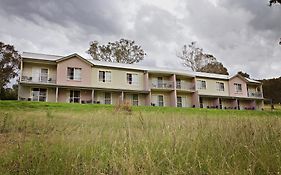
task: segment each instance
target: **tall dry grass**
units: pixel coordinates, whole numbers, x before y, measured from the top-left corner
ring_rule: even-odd
[[[81,106],[67,106],[61,109],[49,108],[37,103],[35,108],[21,108],[16,110],[12,107],[0,107],[0,174],[277,174],[281,172],[281,120],[279,113],[226,111],[211,110],[150,108],[132,108],[131,113],[123,112],[114,108],[106,108],[84,106],[88,110],[83,110]]]

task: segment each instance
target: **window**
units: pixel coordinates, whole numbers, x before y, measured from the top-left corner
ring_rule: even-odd
[[[197,80],[197,85],[198,89],[206,89],[206,81],[202,80]]]
[[[130,84],[134,85],[138,85],[139,81],[138,80],[138,74],[135,74],[127,73],[127,83]]]
[[[138,106],[138,94],[133,94],[132,97],[132,102],[133,106]]]
[[[68,67],[67,70],[67,76],[69,80],[76,80],[80,81],[81,79],[81,68],[76,68]]]
[[[111,104],[111,93],[107,93],[106,91],[105,96],[105,104]]]
[[[72,103],[80,103],[80,91],[74,90],[70,90],[69,102]]]
[[[182,107],[183,106],[182,101],[182,97],[181,96],[177,96],[177,107]]]
[[[235,88],[235,92],[242,92],[242,85],[237,83],[234,83]]]
[[[47,89],[39,88],[33,88],[32,91],[32,101],[46,101],[47,97]]]
[[[220,82],[216,82],[216,87],[217,91],[224,91],[224,83]]]
[[[111,82],[111,71],[99,71],[99,81],[102,82]]]
[[[163,95],[158,95],[158,106],[164,106],[164,99]]]

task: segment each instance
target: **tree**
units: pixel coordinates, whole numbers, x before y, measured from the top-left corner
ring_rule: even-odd
[[[240,71],[236,73],[246,78],[250,78],[250,75],[249,74],[245,72]]]
[[[196,42],[190,42],[192,43],[187,46],[188,45],[184,45],[181,52],[177,53],[177,57],[184,61],[183,65],[189,68],[193,71],[197,71],[200,67],[201,69],[201,61],[203,57],[203,49],[196,47]]]
[[[136,63],[142,60],[146,54],[141,47],[135,44],[135,41],[124,39],[120,39],[119,41],[111,42],[110,42],[106,45],[99,45],[99,41],[94,41],[90,43],[90,47],[87,52],[87,53],[91,55],[93,59],[100,61],[114,62],[131,64]]]
[[[270,0],[269,2],[269,6],[273,6],[272,5],[277,3],[281,4],[281,0]]]
[[[200,72],[214,73],[218,74],[229,75],[227,68],[224,67],[222,63],[218,62],[213,62],[215,63],[210,63],[198,70]]]
[[[2,89],[3,90],[10,81],[11,79],[15,78],[18,74],[19,67],[21,58],[20,54],[15,50],[14,46],[0,42],[0,94]]]
[[[212,73],[228,74],[227,70],[223,65],[222,63],[218,62],[216,58],[213,55],[204,53],[202,48],[196,47],[196,42],[190,42],[192,43],[188,45],[184,45],[181,52],[177,53],[177,57],[184,61],[183,65],[189,68],[193,71],[205,72]]]

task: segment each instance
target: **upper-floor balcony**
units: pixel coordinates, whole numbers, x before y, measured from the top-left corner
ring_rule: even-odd
[[[21,78],[21,82],[34,83],[56,84],[56,75],[45,74],[43,73],[38,73],[40,74],[29,75],[25,75],[23,74]]]
[[[154,89],[172,89],[174,88],[174,84],[173,81],[169,81],[163,80],[164,81],[152,82],[151,84],[151,88]]]
[[[248,97],[261,98],[263,97],[263,94],[260,92],[248,92]]]
[[[176,84],[176,88],[177,90],[190,91],[195,91],[195,84],[189,83],[183,83],[177,82]]]

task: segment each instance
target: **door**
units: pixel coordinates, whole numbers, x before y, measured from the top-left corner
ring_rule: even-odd
[[[105,104],[111,104],[111,93],[107,93],[106,91],[105,96]]]
[[[222,103],[222,101],[220,97],[219,100],[219,108],[222,109],[223,108]]]
[[[80,103],[80,91],[74,90],[70,90],[70,95],[69,102],[72,103]]]
[[[159,88],[163,88],[163,77],[158,77],[157,80],[157,87]]]
[[[202,97],[199,98],[200,108],[203,108],[203,101]]]
[[[48,79],[48,69],[45,68],[41,68],[40,79],[41,82],[47,83]]]
[[[163,95],[158,95],[158,106],[164,106],[164,99]]]
[[[182,102],[183,104],[182,97],[181,96],[177,96],[177,107],[183,107],[183,105]]]

